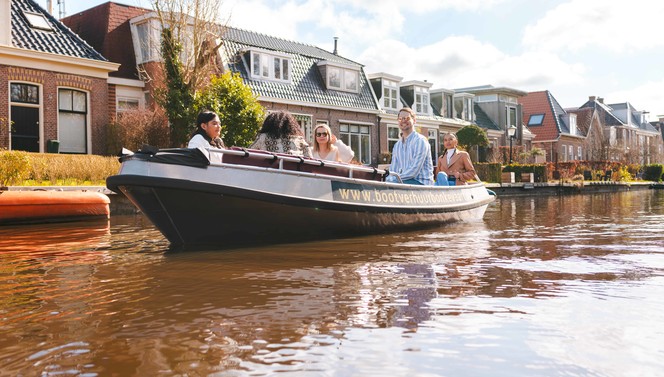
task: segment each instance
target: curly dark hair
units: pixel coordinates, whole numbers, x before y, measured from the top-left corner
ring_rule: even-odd
[[[277,111],[269,114],[266,118],[259,133],[266,133],[275,138],[286,138],[292,135],[296,135],[303,136],[303,133],[296,119],[287,111]]]

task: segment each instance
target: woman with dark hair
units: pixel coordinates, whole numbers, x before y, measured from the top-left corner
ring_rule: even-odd
[[[283,153],[307,157],[312,157],[308,144],[299,125],[293,116],[288,111],[277,111],[271,113],[267,116],[259,133],[256,139],[250,148],[263,150],[276,153]]]
[[[201,148],[209,150],[214,148],[218,149],[225,148],[224,142],[220,137],[221,129],[219,116],[215,113],[207,110],[198,114],[197,121],[197,128],[188,144],[188,148]],[[211,162],[221,162],[221,153],[213,153],[215,152],[209,154]]]
[[[436,184],[438,186],[466,185],[468,180],[475,179],[476,173],[468,152],[457,150],[458,141],[457,137],[454,133],[448,132],[443,136],[443,142],[445,150],[438,160],[435,172]]]

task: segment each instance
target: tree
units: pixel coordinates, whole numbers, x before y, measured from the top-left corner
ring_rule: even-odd
[[[155,89],[155,101],[164,108],[168,117],[170,126],[171,144],[179,147],[186,142],[195,127],[194,123],[196,115],[194,105],[197,92],[206,88],[210,83],[210,78],[213,74],[221,72],[218,55],[218,51],[222,45],[223,26],[217,23],[217,15],[221,5],[221,0],[152,0],[152,5],[158,16],[161,29],[161,54],[164,74],[163,85]],[[155,80],[159,85],[161,80]]]
[[[216,112],[219,116],[222,129],[222,138],[227,146],[248,146],[253,142],[265,116],[264,110],[251,90],[243,81],[239,74],[234,74],[227,72],[222,75],[212,77],[209,86],[199,93],[196,106],[198,111],[207,109]]]
[[[459,145],[466,150],[470,150],[473,146],[484,147],[489,146],[489,140],[487,136],[486,131],[480,127],[476,125],[468,125],[460,129],[456,134],[458,141]]]

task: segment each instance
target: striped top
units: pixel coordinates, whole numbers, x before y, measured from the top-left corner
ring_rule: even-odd
[[[430,145],[426,137],[415,131],[413,131],[406,139],[400,138],[394,146],[392,152],[392,160],[389,170],[399,174],[402,180],[414,179],[425,185],[433,185],[433,166],[430,149]],[[390,175],[386,180],[392,182],[396,182],[396,177]]]

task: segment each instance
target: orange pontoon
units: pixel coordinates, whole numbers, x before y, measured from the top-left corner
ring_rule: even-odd
[[[36,223],[43,222],[57,222],[87,220],[93,218],[103,218],[108,219],[110,215],[110,199],[104,194],[96,192],[76,191],[0,191],[0,224]]]

